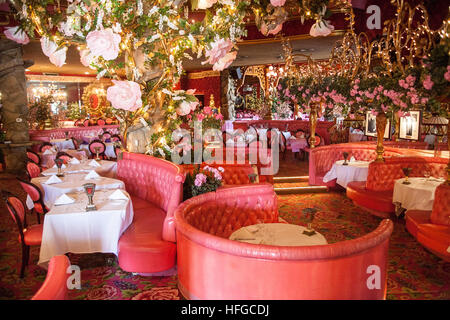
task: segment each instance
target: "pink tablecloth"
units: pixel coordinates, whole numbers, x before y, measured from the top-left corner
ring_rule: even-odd
[[[303,149],[307,147],[307,143],[306,139],[302,138],[303,139],[288,139],[287,141],[287,145],[292,147],[291,148],[292,152],[298,152]]]

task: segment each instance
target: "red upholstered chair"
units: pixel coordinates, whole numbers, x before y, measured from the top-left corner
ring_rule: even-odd
[[[102,140],[103,142],[107,142],[111,141],[112,134],[110,132],[106,131],[102,134]]]
[[[436,188],[434,201],[432,211],[408,210],[405,215],[406,219],[406,228],[423,246],[433,253],[446,261],[450,262],[450,254],[449,250],[450,246],[450,185],[443,183]]]
[[[29,178],[31,181],[31,179],[39,176],[41,172],[41,168],[35,163],[31,161],[27,161],[26,168],[27,171],[26,171]]]
[[[25,267],[28,265],[29,260],[30,246],[37,245],[41,244],[42,237],[43,225],[41,224],[29,226],[27,224],[25,211],[25,207],[21,200],[17,197],[6,191],[2,190],[2,197],[6,203],[6,206],[11,216],[16,224],[18,228],[19,234],[19,241],[22,247],[22,263],[20,273],[20,277],[23,278],[24,276]]]
[[[66,300],[67,298],[68,287],[67,286],[67,280],[70,274],[66,271],[70,265],[70,262],[67,256],[63,255],[59,255],[51,258],[48,269],[46,278],[44,282],[40,288],[32,298],[31,300]]]
[[[105,159],[107,158],[105,154],[106,149],[106,145],[101,141],[97,139],[95,140],[94,140],[90,143],[88,148],[92,155],[92,158],[96,158],[96,153],[95,148],[99,148],[99,156],[101,159]]]
[[[317,299],[384,299],[386,295],[389,239],[394,228],[391,220],[383,220],[375,231],[359,238],[326,245],[285,247],[253,244],[229,240],[231,233],[242,227],[259,223],[269,223],[278,222],[277,198],[271,184],[261,184],[220,189],[215,192],[207,193],[190,199],[182,203],[175,212],[177,239],[178,287],[183,295],[189,299],[247,300],[264,299],[300,300]],[[370,276],[369,267],[379,266],[380,288],[372,290],[366,285]]]
[[[36,153],[32,151],[28,150],[27,153],[27,155],[28,159],[34,162],[38,165],[40,165],[41,161],[40,156]]]
[[[123,181],[128,192],[131,196],[134,212],[133,222],[122,235],[118,244],[118,259],[120,267],[125,271],[139,273],[153,273],[171,270],[175,265],[176,249],[175,226],[173,214],[177,206],[182,200],[183,193],[182,188],[185,177],[180,168],[173,163],[146,155],[123,152],[117,163],[117,178]]]
[[[74,149],[77,150],[78,150],[80,145],[80,144],[76,138],[75,137],[71,137],[72,143],[73,141]]]
[[[114,123],[114,120],[110,118],[107,118],[105,119],[106,125],[110,125]]]
[[[40,215],[44,215],[49,211],[47,207],[45,205],[43,201],[43,198],[41,190],[34,184],[17,178],[23,189],[30,197],[34,203],[34,207],[33,210],[36,214],[38,223],[40,224],[41,222]]]
[[[85,119],[83,122],[84,127],[88,127],[90,124],[90,120],[89,119]]]
[[[111,136],[111,142],[122,142],[122,140],[120,136],[116,134],[112,135]]]
[[[44,144],[43,142],[39,149],[39,152],[43,153],[44,152],[49,149],[53,148],[53,145],[52,144],[48,142],[44,142]]]
[[[106,124],[105,120],[100,118],[100,119],[97,120],[97,125],[100,126],[104,126]]]
[[[306,135],[304,131],[302,130],[297,130],[294,135],[297,139],[306,138]]]
[[[73,157],[74,156],[72,156],[65,152],[60,151],[60,152],[57,153],[56,158],[58,158],[62,159],[64,164],[68,164]]]

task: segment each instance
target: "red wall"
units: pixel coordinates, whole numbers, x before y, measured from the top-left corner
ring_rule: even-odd
[[[213,93],[214,97],[215,106],[220,108],[221,92],[220,76],[213,76],[215,77],[210,77],[198,79],[190,79],[187,77],[183,77],[180,82],[181,89],[185,90],[192,89],[196,89],[196,94],[203,94],[205,98],[205,106],[208,106],[210,102],[210,97]]]

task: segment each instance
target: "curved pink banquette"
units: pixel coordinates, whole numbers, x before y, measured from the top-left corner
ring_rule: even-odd
[[[388,248],[390,236],[393,230],[393,223],[389,220],[383,220],[377,229],[360,238],[322,246],[287,247],[251,244],[228,240],[232,232],[242,227],[258,223],[278,222],[278,213],[276,196],[270,183],[221,189],[192,198],[182,203],[175,212],[177,236],[178,286],[183,295],[190,299],[377,299],[384,299],[386,294]],[[379,287],[374,289],[369,289],[370,278],[373,266],[379,267]]]
[[[118,258],[120,267],[125,271],[137,273],[155,273],[168,270],[175,267],[176,255],[174,211],[182,200],[183,193],[182,188],[185,177],[180,168],[171,162],[142,154],[138,154],[123,152],[119,158],[117,168],[117,177],[125,183],[126,190],[131,196],[134,213],[133,222],[122,235],[119,241]]]

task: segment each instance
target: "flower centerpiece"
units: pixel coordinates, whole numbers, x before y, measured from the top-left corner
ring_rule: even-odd
[[[183,189],[184,191],[184,200],[194,197],[201,194],[214,191],[218,189],[222,184],[223,179],[222,174],[225,170],[221,167],[215,168],[208,166],[203,167],[203,169],[200,169],[200,166],[196,166],[192,174],[190,173],[187,174]]]

